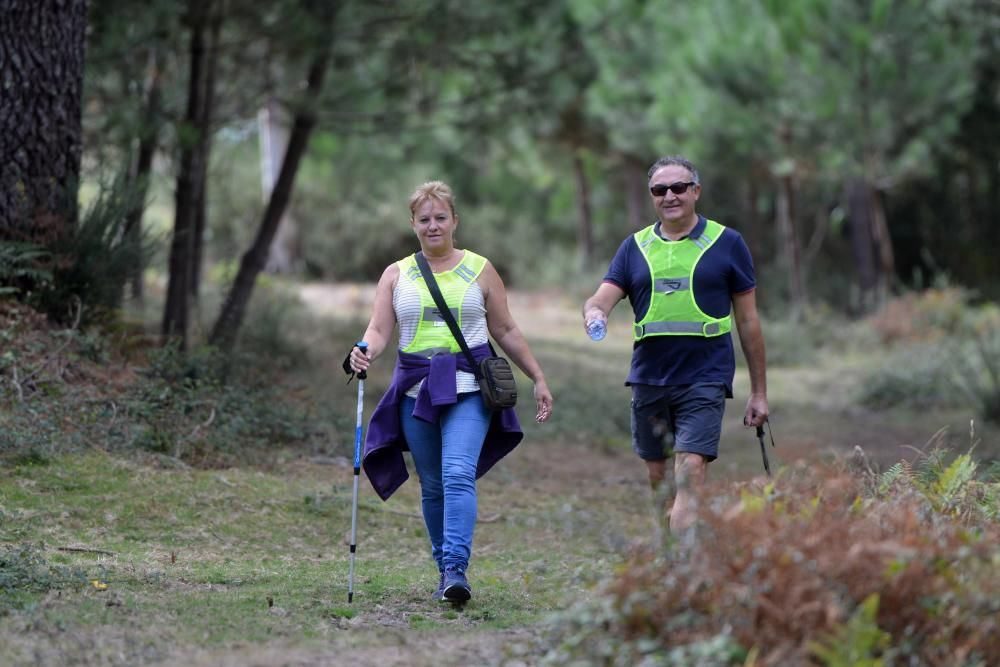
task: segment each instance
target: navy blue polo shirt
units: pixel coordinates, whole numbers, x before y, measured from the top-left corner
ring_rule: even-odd
[[[727,397],[732,397],[732,384],[735,373],[735,359],[731,334],[714,337],[686,336],[651,336],[635,343],[626,384],[646,384],[660,386],[684,385],[699,382],[718,382],[725,385]],[[740,234],[727,226],[720,237],[705,253],[696,266],[692,282],[696,304],[711,317],[723,317],[731,312],[732,295],[753,290],[756,285],[754,267],[748,247]],[[651,278],[648,265],[632,235],[620,245],[603,280],[622,289],[630,301],[637,323],[645,316],[650,302]],[[699,215],[697,224],[688,236],[696,238],[702,234],[706,226],[706,219]],[[658,221],[653,229],[661,236]]]

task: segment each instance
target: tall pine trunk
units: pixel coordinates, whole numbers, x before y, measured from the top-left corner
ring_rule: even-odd
[[[161,121],[160,107],[162,94],[161,89],[162,56],[159,44],[149,47],[146,78],[144,85],[140,126],[135,142],[135,155],[131,165],[129,176],[130,184],[136,193],[134,206],[127,212],[125,232],[133,244],[139,245],[142,235],[142,219],[157,143]],[[137,257],[138,261],[132,272],[131,285],[133,298],[141,300],[144,294],[142,257]]]
[[[583,271],[589,270],[592,264],[594,252],[593,223],[590,196],[590,186],[586,173],[582,146],[574,146],[572,150],[572,161],[574,177],[576,185],[576,197],[578,208],[577,238],[580,267]]]
[[[21,241],[47,245],[71,233],[77,221],[77,194],[82,146],[81,104],[88,2],[84,0],[36,0],[29,2],[3,2],[0,6],[0,83],[0,219],[0,241]]]
[[[181,149],[175,195],[175,220],[169,260],[168,287],[161,332],[165,338],[177,340],[183,350],[187,347],[189,323],[189,300],[193,271],[199,190],[203,183],[204,159],[205,153],[202,144],[209,138],[200,134],[205,112],[205,97],[208,68],[205,35],[211,4],[191,0],[188,15],[191,30],[189,91],[186,115],[180,129]]]
[[[207,221],[207,198],[208,176],[213,134],[213,122],[215,103],[215,84],[219,58],[220,37],[224,16],[225,0],[217,0],[212,7],[211,15],[209,19],[209,41],[206,56],[206,71],[202,96],[201,114],[198,120],[198,135],[201,139],[198,145],[199,154],[197,175],[198,181],[195,185],[194,220],[194,232],[189,284],[189,295],[197,304],[200,292],[204,260],[204,244]]]
[[[855,178],[848,186],[847,196],[850,242],[857,283],[857,297],[852,304],[859,315],[873,311],[877,304],[877,292],[879,278],[875,248],[875,242],[872,232],[873,228],[872,215],[873,211],[872,192],[864,178]]]
[[[789,299],[793,320],[798,320],[807,305],[807,297],[804,284],[801,257],[801,245],[796,224],[794,180],[791,174],[785,174],[778,178],[778,195],[776,203],[776,218],[782,250],[782,262],[787,275]]]

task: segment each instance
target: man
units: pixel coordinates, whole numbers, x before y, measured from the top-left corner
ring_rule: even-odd
[[[619,301],[628,296],[634,312],[634,348],[627,383],[632,388],[631,419],[633,450],[645,461],[655,498],[664,481],[670,446],[673,450],[676,493],[669,515],[670,532],[676,536],[692,528],[696,520],[698,492],[704,482],[708,464],[717,457],[726,397],[731,399],[735,360],[730,330],[735,322],[749,370],[751,391],[743,421],[748,428],[763,424],[768,418],[764,344],[755,301],[755,275],[750,253],[740,234],[700,215],[694,210],[702,189],[696,167],[681,156],[659,158],[648,171],[648,182],[658,221],[626,239],[620,246],[600,287],[583,305],[584,323],[606,319]]]

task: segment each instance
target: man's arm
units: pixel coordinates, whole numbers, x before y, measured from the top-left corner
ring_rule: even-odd
[[[756,305],[754,289],[733,296],[734,319],[738,332],[742,349],[747,362],[750,379],[750,395],[747,405],[744,421],[745,426],[758,426],[766,421],[769,413],[768,409],[766,379],[766,360],[765,345]]]
[[[627,294],[618,286],[608,282],[603,282],[592,296],[585,301],[582,311],[585,328],[588,322],[598,318],[606,322],[612,310]]]

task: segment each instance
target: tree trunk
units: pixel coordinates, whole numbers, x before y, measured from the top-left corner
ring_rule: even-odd
[[[135,158],[132,163],[129,176],[131,187],[136,190],[135,205],[126,215],[125,232],[131,243],[138,245],[142,237],[142,221],[144,209],[161,120],[160,115],[161,91],[161,68],[159,47],[154,45],[149,48],[146,80],[144,86],[140,128],[136,142]],[[141,301],[144,295],[143,274],[144,268],[141,256],[132,273],[131,281],[132,297]]]
[[[629,229],[633,231],[638,231],[651,224],[650,203],[647,186],[648,180],[645,168],[642,161],[632,156],[626,156],[624,169],[626,204]]]
[[[36,1],[26,2],[3,2],[0,6],[0,86],[0,241],[19,241],[47,245],[71,233],[77,221],[77,193],[82,145],[81,103],[88,4],[86,0]]]
[[[572,161],[577,193],[576,197],[578,205],[578,219],[577,234],[580,268],[584,271],[589,270],[592,264],[594,251],[592,214],[590,199],[590,188],[586,174],[582,148],[577,146],[572,149]]]
[[[195,134],[203,115],[206,60],[204,37],[208,9],[197,0],[190,0],[188,16],[191,26],[191,56],[188,101],[185,119],[180,128],[181,151],[175,196],[175,220],[169,260],[168,288],[161,331],[163,337],[177,339],[182,349],[187,349],[190,285],[192,272],[197,194],[201,152],[198,147],[199,141],[205,139]]]
[[[198,122],[197,136],[201,139],[196,147],[199,152],[197,179],[195,186],[194,215],[194,230],[189,285],[189,294],[197,305],[199,295],[203,268],[204,242],[206,225],[207,191],[208,174],[213,132],[212,127],[213,120],[215,81],[218,61],[220,34],[223,21],[223,2],[215,2],[209,22],[209,42],[206,57],[206,72],[202,94],[201,113]]]
[[[258,111],[258,129],[261,163],[262,192],[265,203],[270,199],[288,145],[288,131],[287,116],[283,111],[279,102],[272,98]],[[265,271],[273,273],[286,274],[293,273],[298,261],[297,239],[298,235],[295,221],[290,214],[286,211],[281,220],[275,237],[271,245]]]
[[[316,121],[313,105],[322,87],[329,56],[329,44],[319,51],[309,68],[304,102],[295,115],[290,138],[278,178],[265,211],[253,245],[243,256],[234,282],[211,333],[210,344],[227,349],[234,343],[243,320],[257,276],[263,269],[267,260],[269,249],[289,200],[298,166],[307,148],[309,137]]]
[[[779,177],[778,197],[776,203],[776,216],[782,250],[782,260],[787,273],[789,296],[793,320],[798,320],[807,304],[807,298],[802,277],[801,248],[795,219],[794,196],[794,184],[791,174],[786,174]]]
[[[876,264],[875,243],[872,232],[873,228],[873,218],[872,194],[867,182],[862,178],[857,178],[849,184],[847,196],[851,247],[856,272],[858,293],[853,306],[858,314],[870,313],[877,304],[878,269]]]
[[[875,246],[877,260],[878,274],[876,294],[876,306],[880,308],[888,299],[894,283],[895,273],[895,255],[881,198],[879,191],[873,186],[868,186],[871,197],[872,213],[871,217],[872,225],[872,235]]]

